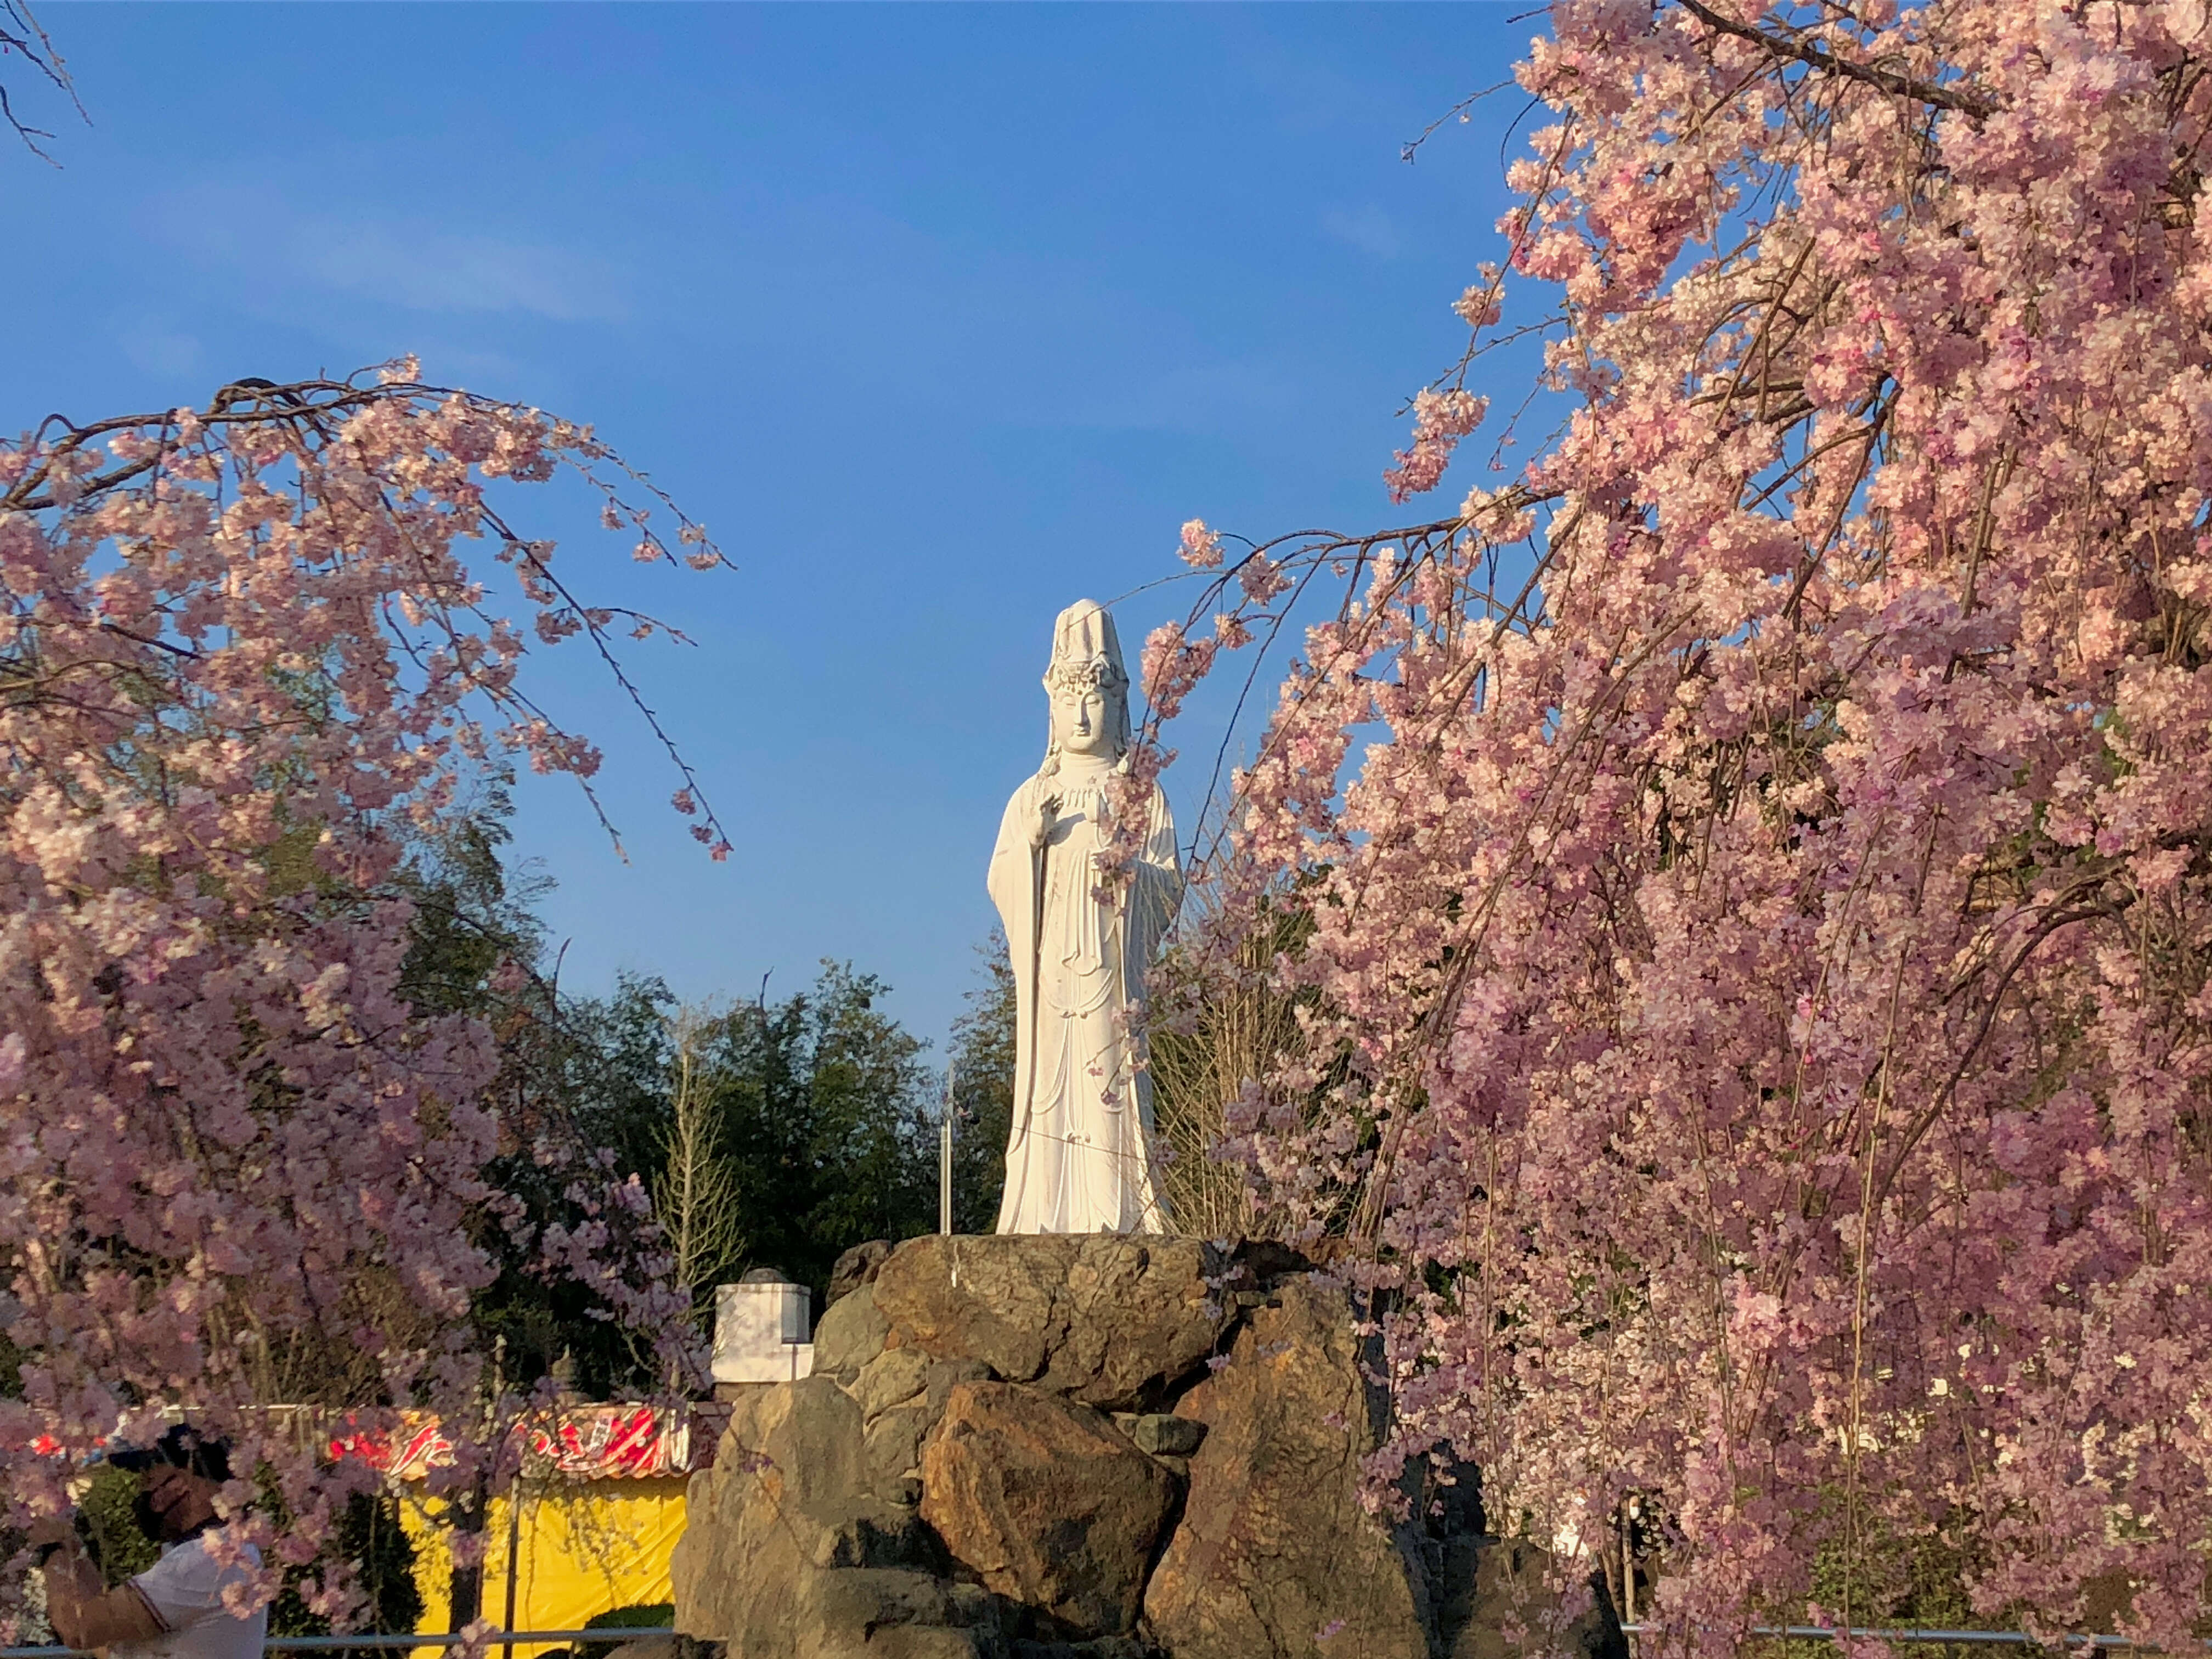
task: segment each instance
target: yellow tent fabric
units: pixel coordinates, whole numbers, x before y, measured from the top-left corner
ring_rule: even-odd
[[[647,1480],[522,1481],[519,1514],[506,1498],[494,1499],[486,1520],[482,1612],[495,1626],[531,1630],[580,1630],[591,1617],[619,1607],[672,1601],[671,1555],[686,1525],[685,1476]],[[451,1565],[448,1536],[421,1503],[402,1504],[404,1522],[416,1547],[416,1577],[425,1610],[420,1633],[447,1630]],[[514,1531],[514,1625],[506,1626],[510,1528]],[[562,1644],[516,1644],[514,1659],[532,1659]],[[436,1659],[437,1650],[422,1649],[413,1659]]]

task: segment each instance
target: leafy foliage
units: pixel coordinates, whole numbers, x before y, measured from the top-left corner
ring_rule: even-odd
[[[956,1233],[989,1233],[995,1230],[1006,1175],[1005,1157],[1010,1137],[1016,1052],[1017,993],[1004,936],[995,928],[977,951],[982,979],[965,994],[966,1006],[952,1030],[953,1103],[956,1114],[953,1222]]]
[[[675,1607],[672,1602],[634,1604],[616,1607],[590,1617],[585,1623],[585,1629],[638,1629],[673,1628]],[[583,1643],[577,1649],[578,1659],[605,1659],[621,1644],[614,1643]]]
[[[1299,1011],[1312,1002],[1310,990],[1286,994],[1273,980],[1276,957],[1299,951],[1312,926],[1302,908],[1268,896],[1273,926],[1244,929],[1232,957],[1174,946],[1152,972],[1149,1060],[1158,1130],[1166,1152],[1161,1182],[1178,1231],[1221,1240],[1259,1236],[1277,1218],[1255,1209],[1244,1163],[1224,1156],[1231,1118],[1246,1106],[1246,1094],[1279,1069],[1286,1055],[1304,1051],[1306,1037]],[[1185,902],[1202,915],[1207,896],[1201,889]],[[1202,919],[1195,930],[1204,939],[1207,930]]]
[[[154,1565],[160,1557],[160,1546],[147,1528],[139,1504],[143,1485],[137,1475],[103,1462],[94,1467],[79,1505],[79,1519],[89,1553],[99,1565],[105,1582],[112,1588]]]
[[[874,1006],[884,988],[880,979],[825,961],[813,988],[781,1000],[739,1004],[702,1033],[702,1060],[725,1127],[723,1141],[736,1167],[747,1263],[770,1266],[819,1291],[826,1287],[830,1267],[843,1249],[871,1238],[904,1238],[934,1228],[936,1147],[929,1118],[933,1079],[921,1061],[922,1045]]]
[[[416,1550],[401,1522],[400,1499],[389,1495],[360,1493],[349,1501],[325,1547],[325,1555],[343,1565],[361,1598],[355,1617],[361,1627],[375,1632],[415,1632],[425,1610],[415,1576]],[[271,1635],[310,1636],[331,1633],[331,1620],[311,1610],[301,1593],[307,1571],[295,1566],[285,1571],[283,1586],[270,1606],[269,1626]],[[405,1649],[366,1650],[373,1655],[397,1655]]]

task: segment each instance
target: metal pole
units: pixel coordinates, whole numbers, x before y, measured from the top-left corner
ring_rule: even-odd
[[[948,1060],[940,1130],[940,1180],[939,1234],[948,1236],[953,1232],[954,1124],[957,1074],[957,1062]]]
[[[515,1625],[519,1544],[520,1540],[522,1478],[518,1468],[508,1494],[510,1512],[507,1548],[504,1625],[507,1632],[513,1632]],[[503,1644],[503,1659],[514,1659],[514,1644],[511,1639]]]
[[[1741,1634],[1761,1641],[1834,1640],[1842,1637],[1925,1644],[1978,1644],[2027,1647],[2057,1647],[2070,1650],[2124,1650],[2136,1654],[2157,1654],[2166,1650],[2139,1644],[2126,1637],[2105,1634],[2069,1634],[2038,1638],[2023,1632],[1911,1627],[1891,1628],[1802,1626],[1753,1626]],[[1625,1635],[1665,1634],[1661,1626],[1639,1624],[1621,1626]],[[2200,1644],[2212,1652],[2212,1639]]]

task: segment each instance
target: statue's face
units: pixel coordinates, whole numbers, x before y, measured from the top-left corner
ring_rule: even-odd
[[[1115,686],[1094,684],[1055,688],[1051,702],[1054,738],[1062,753],[1115,758],[1122,692]]]

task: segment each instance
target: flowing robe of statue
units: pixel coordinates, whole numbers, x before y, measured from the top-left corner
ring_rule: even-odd
[[[1126,702],[1109,713],[1121,721],[1116,752],[1097,757],[1048,752],[1046,768],[1016,790],[1004,814],[989,870],[988,888],[1002,921],[1018,989],[1018,1035],[1012,1121],[999,1232],[1166,1231],[1148,1143],[1152,1126],[1149,1079],[1142,1073],[1129,1016],[1143,998],[1146,971],[1179,904],[1182,884],[1171,817],[1164,795],[1154,787],[1140,849],[1128,878],[1102,902],[1095,855],[1104,847],[1108,783],[1127,744]],[[1086,668],[1109,690],[1121,668],[1109,617],[1087,601],[1061,616],[1054,672],[1063,679]],[[1048,800],[1056,800],[1047,836],[1035,840]]]

